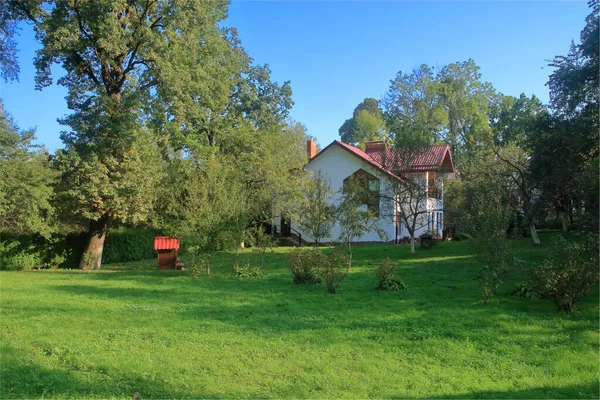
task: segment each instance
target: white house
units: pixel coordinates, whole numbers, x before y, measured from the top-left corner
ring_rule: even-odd
[[[398,149],[386,148],[383,141],[367,141],[365,151],[358,148],[336,140],[316,154],[316,143],[311,140],[307,142],[308,162],[304,169],[315,172],[320,171],[336,194],[331,202],[338,203],[344,184],[349,178],[366,179],[370,193],[364,205],[378,217],[378,223],[387,236],[386,242],[398,243],[410,235],[401,216],[401,208],[390,192],[398,189],[400,182],[408,177],[421,181],[427,187],[427,193],[423,195],[418,208],[424,212],[419,215],[420,220],[415,233],[415,238],[429,230],[437,238],[442,238],[444,226],[443,205],[443,179],[453,177],[455,172],[449,145],[434,145],[413,156],[409,163],[397,161],[402,159]],[[303,232],[294,221],[277,218],[275,223],[280,226],[280,233],[290,235],[301,234],[303,241],[313,241],[309,233]],[[383,240],[374,232],[370,232],[359,238],[356,242],[380,242]],[[330,238],[324,238],[322,242],[337,242],[340,234],[338,223],[332,227]],[[408,172],[406,166],[402,169],[401,165],[408,165]]]

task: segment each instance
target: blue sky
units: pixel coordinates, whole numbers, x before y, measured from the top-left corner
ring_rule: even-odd
[[[545,84],[551,71],[546,61],[556,55],[567,53],[571,40],[578,41],[588,10],[586,1],[511,1],[493,2],[483,1],[429,2],[382,1],[378,2],[338,1],[325,2],[319,1],[232,1],[227,25],[237,28],[244,47],[257,64],[270,64],[273,79],[279,82],[290,80],[295,104],[290,116],[306,125],[310,134],[323,146],[338,138],[338,129],[357,104],[367,97],[381,98],[388,88],[389,82],[399,70],[409,71],[423,63],[440,67],[448,63],[473,58],[480,67],[484,80],[491,82],[496,89],[508,95],[534,94],[548,103],[548,90]],[[19,83],[0,83],[0,97],[21,128],[37,127],[38,142],[45,144],[52,151],[63,146],[58,136],[62,128],[55,120],[68,113],[64,98],[66,91],[57,85],[40,91],[34,91],[34,72],[32,61],[37,46],[30,26],[24,26],[19,39],[21,74]],[[55,67],[56,78],[62,69]]]

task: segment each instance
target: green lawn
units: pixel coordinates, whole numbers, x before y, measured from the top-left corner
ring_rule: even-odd
[[[227,255],[220,256],[212,276],[191,280],[187,271],[156,271],[154,260],[109,266],[98,272],[64,271],[0,272],[0,295],[1,397],[42,397],[128,398],[138,391],[141,398],[393,398],[599,398],[599,296],[597,287],[580,305],[578,312],[572,315],[557,313],[552,302],[513,297],[510,293],[520,276],[513,270],[496,298],[488,305],[481,304],[476,276],[478,267],[465,242],[448,242],[410,256],[408,246],[362,246],[355,249],[355,267],[335,295],[326,295],[324,285],[294,286],[285,263],[284,247],[268,257],[264,279],[230,280],[231,267]],[[410,289],[402,292],[376,292],[375,266],[386,256],[400,262],[400,275]],[[515,241],[515,251],[531,260],[541,258],[548,247],[533,250],[528,240]],[[548,234],[542,234],[542,242],[549,243]]]

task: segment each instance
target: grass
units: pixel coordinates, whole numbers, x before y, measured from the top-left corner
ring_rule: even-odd
[[[355,266],[336,295],[326,295],[324,285],[294,286],[285,264],[285,248],[268,256],[263,279],[231,280],[229,255],[219,255],[212,276],[191,280],[187,271],[158,271],[154,260],[107,266],[98,272],[64,271],[4,272],[0,274],[0,397],[129,398],[138,391],[141,398],[574,398],[599,398],[599,288],[581,302],[578,312],[572,315],[557,313],[552,302],[519,298],[509,294],[521,277],[514,270],[489,305],[481,304],[476,276],[478,267],[465,242],[452,242],[410,255],[408,246],[362,246],[355,249]],[[398,261],[400,277],[411,289],[398,292],[377,292],[374,269],[386,256]],[[515,241],[515,251],[530,260],[541,259],[548,247],[532,248],[528,240]],[[542,234],[542,243],[549,243],[549,234]]]

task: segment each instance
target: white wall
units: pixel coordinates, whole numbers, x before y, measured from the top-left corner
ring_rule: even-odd
[[[384,180],[389,178],[385,174],[336,145],[327,148],[326,153],[320,155],[305,167],[308,170],[317,172],[319,169],[329,181],[330,187],[337,193],[333,201],[336,205],[339,201],[340,197],[339,193],[342,189],[344,180],[358,170],[362,169],[375,176],[381,180],[380,189],[384,191],[386,186]],[[395,239],[395,225],[393,211],[393,205],[389,205],[382,204],[385,200],[380,200],[380,213],[378,223],[387,235],[386,241],[391,241]],[[340,229],[337,221],[331,231],[330,237],[322,239],[322,242],[332,242],[339,241]],[[381,241],[380,237],[374,232],[370,232],[357,239],[356,242],[372,242]],[[313,241],[307,233],[302,232],[302,238],[308,241]],[[292,222],[293,228],[300,231],[296,223]]]

